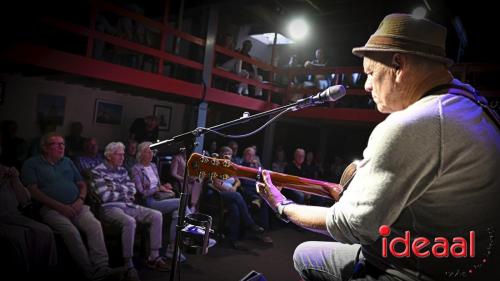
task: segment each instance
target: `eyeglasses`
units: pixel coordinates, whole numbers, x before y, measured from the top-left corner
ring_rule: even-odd
[[[49,143],[48,144],[48,145],[53,146],[65,146],[65,143],[63,142],[51,142]]]

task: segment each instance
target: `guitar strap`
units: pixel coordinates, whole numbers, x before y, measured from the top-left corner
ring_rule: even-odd
[[[498,114],[493,109],[489,107],[487,100],[483,97],[479,95],[478,91],[474,90],[474,91],[462,86],[453,84],[442,84],[428,90],[422,97],[425,97],[430,95],[434,95],[439,93],[443,94],[447,93],[467,98],[471,100],[476,104],[482,108],[483,110],[491,119],[494,122],[498,129],[500,129],[500,118]],[[442,91],[447,90],[446,93]]]

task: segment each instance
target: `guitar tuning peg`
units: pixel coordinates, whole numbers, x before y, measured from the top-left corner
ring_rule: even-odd
[[[213,159],[212,158],[211,163],[213,166],[218,166],[219,162],[217,161],[219,160]]]
[[[223,167],[228,168],[231,166],[231,161],[229,160],[224,160],[222,163]]]
[[[229,176],[228,174],[224,174],[222,175],[221,176],[222,180],[226,180],[230,177]]]
[[[201,182],[206,176],[206,172],[204,171],[200,171],[198,175],[198,177],[200,180]]]
[[[218,176],[216,172],[214,172],[210,173],[210,176],[209,176],[212,181],[214,178],[218,178],[216,177]]]

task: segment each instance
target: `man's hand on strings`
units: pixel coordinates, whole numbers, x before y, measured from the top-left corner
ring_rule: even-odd
[[[263,169],[262,174],[262,178],[263,182],[257,182],[256,187],[257,191],[261,197],[265,200],[270,207],[275,211],[277,210],[277,205],[285,200],[287,198],[281,194],[280,190],[272,183],[271,177],[269,171]]]

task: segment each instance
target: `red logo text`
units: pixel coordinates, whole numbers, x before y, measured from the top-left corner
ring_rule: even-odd
[[[410,231],[405,231],[404,237],[398,237],[392,238],[389,242],[387,237],[391,234],[391,229],[386,225],[382,225],[379,229],[379,233],[382,237],[382,256],[387,257],[389,251],[392,256],[399,258],[410,257],[412,253],[417,257],[424,258],[432,255],[437,258],[446,258],[450,256],[457,258],[470,257],[475,257],[475,231],[470,231],[469,234],[468,240],[463,237],[453,237],[451,243],[446,237],[435,237],[432,241],[425,237],[417,237],[412,240]],[[399,252],[395,249],[400,247],[401,244],[402,248]]]

